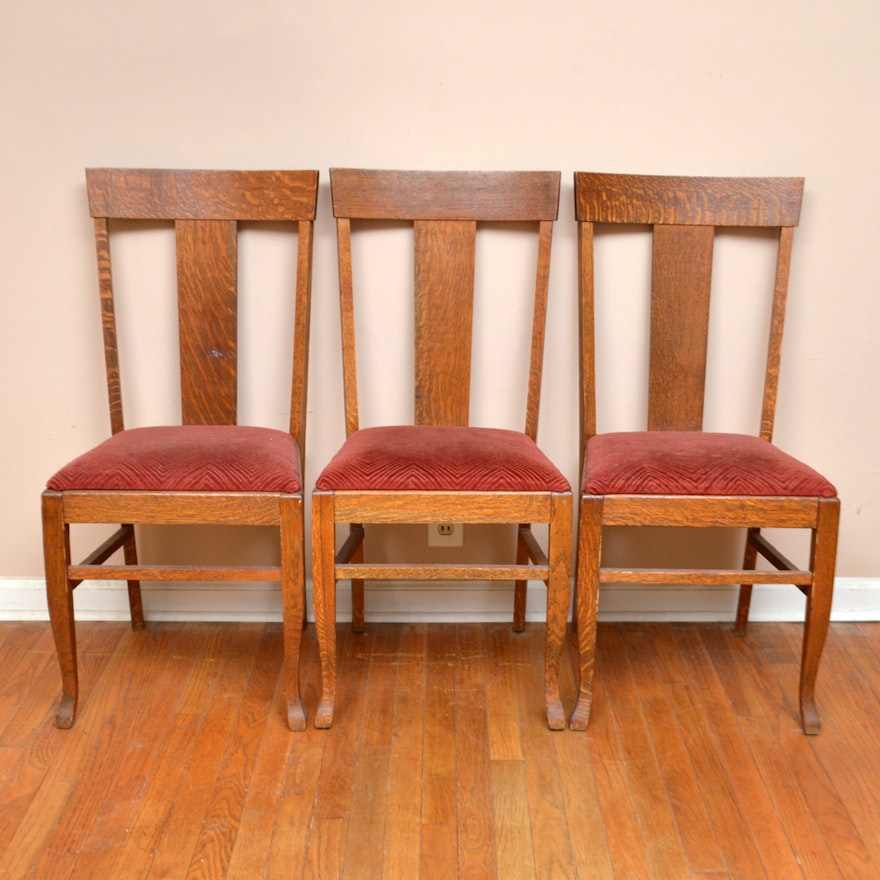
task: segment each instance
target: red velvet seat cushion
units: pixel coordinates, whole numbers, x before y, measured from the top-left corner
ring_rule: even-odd
[[[266,428],[239,426],[165,426],[139,428],[122,431],[66,465],[48,481],[47,487],[57,490],[110,490],[227,491],[296,493],[302,489],[298,449],[294,438],[286,432]]]
[[[747,435],[701,432],[631,432],[600,434],[589,439],[587,446],[583,489],[586,494],[697,495],[810,496],[833,497],[837,494],[834,486],[814,470],[762,439]]]
[[[317,488],[323,490],[508,491],[541,491],[570,492],[570,487],[566,479],[527,435],[514,431],[486,428],[447,426],[389,426],[363,429],[351,435],[317,480]]]

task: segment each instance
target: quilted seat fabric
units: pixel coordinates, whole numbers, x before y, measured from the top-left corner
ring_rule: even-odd
[[[366,428],[352,434],[315,482],[319,490],[453,491],[535,491],[570,492],[569,482],[529,437],[521,432],[490,428],[418,425]]]
[[[669,432],[624,432],[601,434],[590,438],[587,444],[583,489],[585,494],[596,495],[626,494],[641,495],[692,495],[833,497],[837,494],[834,486],[814,470],[761,438],[748,435],[704,432]]]
[[[48,488],[61,491],[78,490],[222,491],[282,493],[301,492],[300,460],[296,442],[289,433],[273,429],[244,426],[159,426],[131,429],[120,432],[66,465],[47,482]]]

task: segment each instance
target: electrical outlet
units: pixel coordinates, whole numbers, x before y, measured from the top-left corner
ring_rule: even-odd
[[[459,523],[428,524],[428,547],[463,547],[463,524]]]

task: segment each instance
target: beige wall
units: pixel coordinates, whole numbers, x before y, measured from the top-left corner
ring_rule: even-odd
[[[462,0],[433,4],[414,2],[166,0],[138,3],[125,0],[7,0],[0,7],[0,199],[0,328],[3,506],[0,515],[0,577],[38,577],[42,572],[38,497],[47,476],[65,460],[104,436],[107,429],[90,223],[85,202],[83,167],[97,165],[187,167],[315,167],[323,173],[316,255],[308,484],[342,436],[334,251],[326,170],[332,166],[559,169],[564,182],[552,273],[552,308],[541,440],[572,481],[577,469],[575,399],[575,245],[570,182],[572,170],[806,176],[806,199],[796,246],[777,430],[779,444],[810,461],[837,483],[844,504],[839,575],[880,578],[877,444],[880,362],[875,205],[880,187],[873,158],[880,135],[877,104],[880,15],[876,2],[802,0],[563,2]],[[605,378],[606,400],[617,400],[617,382],[635,382],[636,361]]]

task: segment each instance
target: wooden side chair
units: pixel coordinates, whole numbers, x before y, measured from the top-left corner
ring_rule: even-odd
[[[579,692],[570,727],[584,730],[589,718],[600,585],[607,583],[741,584],[735,631],[745,632],[753,583],[794,584],[807,596],[800,684],[801,720],[805,733],[818,733],[820,722],[814,699],[815,680],[830,617],[839,512],[835,488],[821,475],[771,444],[793,232],[799,218],[804,180],[797,178],[698,178],[575,173],[575,214],[579,229],[579,272],[582,360],[582,441],[583,479],[579,514],[576,595]],[[767,278],[769,333],[759,426],[754,435],[707,432],[703,426],[710,292],[716,229],[728,227],[778,230],[775,280]],[[647,431],[596,433],[594,309],[594,226],[614,223],[606,232],[636,224],[651,227],[653,236]],[[742,570],[611,568],[602,564],[604,526],[736,527],[746,529],[745,557]],[[811,529],[812,546],[808,568],[797,568],[761,534],[764,528]],[[775,570],[755,571],[759,554]],[[762,237],[755,233],[745,241],[759,243]]]
[[[48,482],[42,497],[44,549],[49,612],[61,670],[63,690],[55,724],[70,728],[75,718],[78,689],[73,590],[84,578],[127,580],[133,629],[144,627],[140,587],[141,579],[176,581],[281,581],[286,685],[290,728],[301,729],[306,725],[299,689],[298,659],[304,616],[304,537],[301,463],[304,452],[313,219],[316,211],[318,175],[317,171],[205,171],[94,169],[86,172],[90,212],[94,220],[112,437],[61,468]],[[125,429],[111,266],[110,221],[173,221],[176,239],[181,424]],[[285,223],[291,231],[291,260],[296,260],[295,317],[289,330],[294,342],[289,431],[237,425],[237,312],[238,222]],[[280,565],[242,566],[162,565],[138,562],[134,524],[209,524],[278,526],[280,534]],[[69,530],[72,523],[122,523],[120,528],[80,564],[71,564]],[[125,563],[113,562],[121,549]]]
[[[331,169],[332,206],[337,219],[347,440],[317,479],[313,500],[313,578],[315,611],[322,669],[322,694],[316,718],[318,728],[332,724],[336,692],[336,581],[351,579],[354,630],[364,629],[364,580],[514,580],[514,629],[524,627],[527,579],[543,580],[548,586],[545,664],[546,713],[552,729],[564,728],[565,719],[559,697],[558,670],[570,598],[571,490],[567,480],[536,445],[552,227],[558,213],[559,173],[525,172],[478,173]],[[360,428],[355,346],[352,226],[356,236],[368,236],[369,221],[412,223],[414,247],[414,359],[413,424]],[[526,407],[523,431],[470,426],[471,371],[474,318],[475,256],[478,222],[521,235],[529,228],[537,230],[537,270],[528,309],[531,332],[524,392]],[[516,561],[509,564],[391,564],[364,562],[364,523],[510,523],[519,525]],[[531,523],[546,523],[550,528],[546,554],[532,533]],[[336,523],[348,525],[348,537],[336,553]]]

